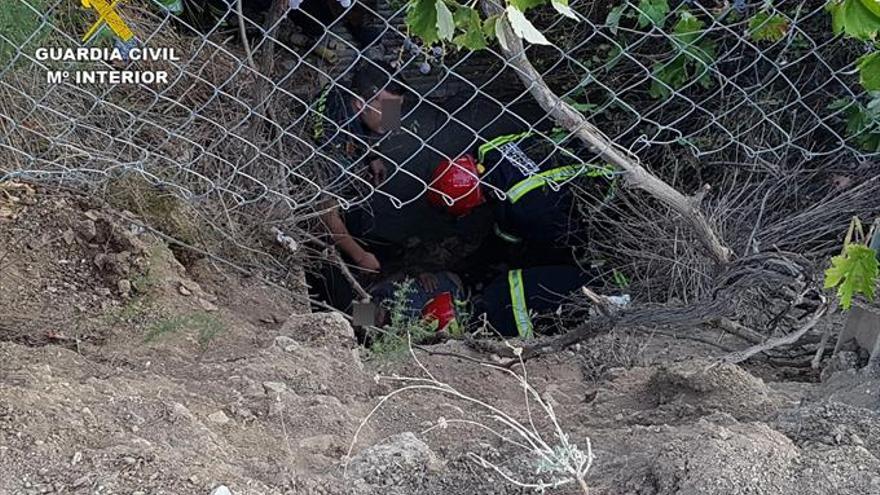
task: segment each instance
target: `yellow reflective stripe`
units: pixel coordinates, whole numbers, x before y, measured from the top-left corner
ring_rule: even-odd
[[[482,145],[478,149],[478,161],[483,162],[486,154],[504,144],[530,136],[532,132],[525,132],[523,133],[504,135],[498,137]]]
[[[314,127],[313,134],[315,139],[318,140],[322,138],[324,134],[324,130],[323,119],[327,117],[324,114],[326,107],[327,100],[330,90],[330,85],[326,85],[328,86],[324,89],[316,102],[316,111],[318,114]]]
[[[518,333],[520,338],[525,339],[533,337],[533,328],[526,301],[522,276],[522,271],[519,269],[509,271],[508,275],[508,279],[514,320],[516,324]]]
[[[518,243],[522,242],[522,239],[512,234],[510,234],[502,230],[496,222],[494,225],[494,231],[497,236],[503,240],[510,243]]]
[[[592,177],[596,178],[600,177],[611,178],[613,171],[610,167],[601,167],[593,165],[582,164],[555,168],[530,176],[515,184],[506,192],[509,202],[514,203],[533,190],[543,186],[550,182],[560,183],[573,178],[581,176]]]

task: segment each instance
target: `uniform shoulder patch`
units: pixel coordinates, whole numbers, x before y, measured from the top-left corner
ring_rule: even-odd
[[[534,175],[540,171],[538,164],[533,161],[516,143],[509,142],[501,145],[497,148],[504,158],[520,171],[523,175],[528,176]]]

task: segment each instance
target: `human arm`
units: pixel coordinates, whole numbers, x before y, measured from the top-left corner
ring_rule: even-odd
[[[329,231],[334,244],[359,267],[365,270],[377,272],[381,271],[381,265],[375,255],[364,249],[351,235],[339,211],[338,207],[332,207],[320,217]]]

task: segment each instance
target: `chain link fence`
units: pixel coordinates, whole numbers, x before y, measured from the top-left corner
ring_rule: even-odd
[[[317,233],[316,218],[330,206],[367,209],[388,228],[387,238],[424,230],[442,236],[444,227],[457,228],[425,202],[425,194],[437,190],[431,176],[434,166],[506,133],[529,131],[553,147],[571,149],[571,140],[534,101],[494,41],[486,49],[473,52],[440,45],[424,46],[408,35],[404,1],[248,0],[92,2],[90,9],[70,0],[8,0],[0,13],[0,178],[48,181],[95,192],[142,212],[163,211],[170,200],[212,229],[214,247],[234,245],[253,255],[266,251],[260,240],[271,226],[304,240]],[[705,181],[724,185],[736,171],[773,177],[820,168],[844,173],[869,167],[877,159],[880,124],[865,108],[870,98],[860,87],[854,61],[869,47],[834,36],[822,1],[760,3],[683,1],[591,2],[571,1],[578,23],[545,6],[526,14],[553,45],[527,45],[526,55],[542,74],[549,87],[649,169],[681,189],[693,191]],[[352,78],[365,64],[376,66],[405,89],[400,128],[372,142],[326,115],[325,87],[353,99]],[[157,60],[55,60],[40,50],[84,47],[173,48]],[[115,84],[76,80],[78,72],[123,70],[166,73],[167,83]],[[125,44],[106,27],[85,43],[81,38],[98,19],[97,3],[112,8],[136,36]],[[338,152],[339,142],[369,150],[353,161]],[[180,227],[171,233],[185,242],[206,242],[201,236]],[[384,160],[387,177],[379,177],[369,166],[368,156]],[[580,159],[600,165],[590,153],[578,148]],[[323,125],[323,138],[315,139],[316,123]]]

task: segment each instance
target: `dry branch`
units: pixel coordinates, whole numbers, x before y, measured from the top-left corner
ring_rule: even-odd
[[[588,340],[617,328],[629,328],[643,326],[655,327],[659,326],[692,327],[715,321],[733,313],[742,297],[752,292],[773,289],[784,298],[789,294],[795,294],[794,298],[798,303],[803,301],[805,294],[815,289],[815,280],[809,275],[812,265],[796,253],[760,253],[739,258],[717,277],[713,297],[676,307],[638,307],[605,314],[598,318],[592,319],[563,334],[545,338],[522,345],[521,361],[559,352],[577,343]],[[814,312],[812,322],[795,337],[791,334],[781,339],[770,339],[760,345],[767,346],[749,354],[745,359],[756,353],[795,342],[812,327],[825,311],[825,299],[816,291],[822,301]],[[473,347],[484,352],[492,353],[507,359],[502,365],[508,367],[516,365],[520,358],[510,352],[508,343],[491,343],[483,341],[468,342]],[[601,297],[588,290],[587,297],[595,301],[602,301]],[[792,300],[786,299],[789,307],[793,307]]]
[[[549,88],[526,55],[522,41],[503,16],[499,20],[505,42],[501,44],[501,50],[506,60],[517,72],[519,78],[542,108],[561,126],[576,136],[603,159],[623,170],[628,184],[647,192],[681,216],[693,230],[708,253],[718,265],[725,265],[730,262],[731,252],[722,243],[699,208],[700,201],[708,189],[707,184],[694,197],[687,197],[643,167],[635,156],[615,144],[597,128],[587,121],[583,115],[565,102]],[[504,15],[502,7],[491,0],[484,0],[482,4],[487,15]]]
[[[774,349],[783,346],[793,344],[814,327],[819,320],[825,313],[827,309],[827,303],[822,296],[822,304],[817,307],[813,312],[809,320],[798,330],[794,332],[780,337],[769,339],[765,342],[761,344],[753,346],[747,349],[729,354],[720,359],[716,364],[729,363],[736,364],[744,361],[759,353]]]

